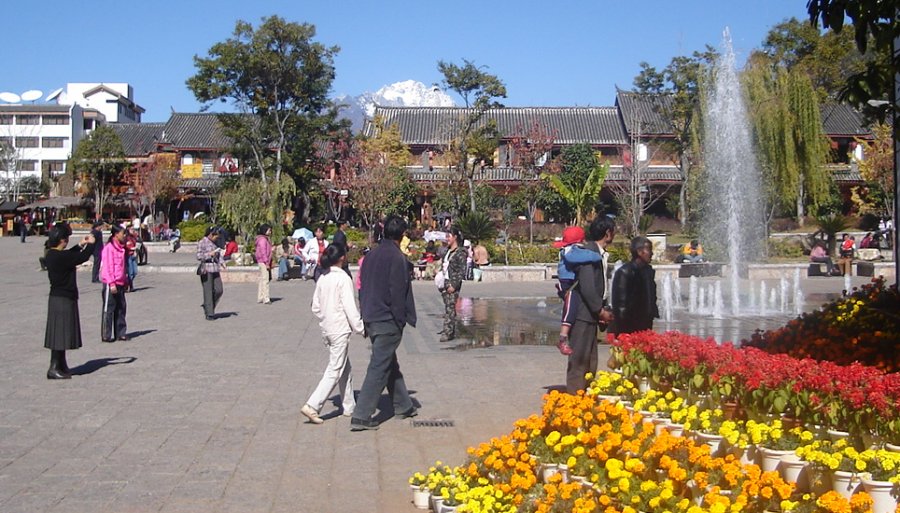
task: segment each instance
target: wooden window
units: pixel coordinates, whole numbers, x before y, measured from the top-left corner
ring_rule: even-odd
[[[36,160],[17,160],[17,169],[20,171],[36,171]]]
[[[36,115],[17,115],[16,118],[16,125],[38,125],[40,121],[40,116]]]
[[[0,115],[0,125],[13,125],[14,121],[14,116],[10,114],[2,114],[4,115]]]
[[[68,125],[70,120],[68,116],[64,115],[44,115],[42,119],[44,125]]]
[[[57,160],[47,160],[42,162],[42,171],[45,173],[60,173],[64,172],[65,161]]]
[[[42,137],[42,148],[63,148],[67,139],[68,138],[62,137]]]
[[[15,137],[15,146],[18,148],[38,148],[38,137]]]

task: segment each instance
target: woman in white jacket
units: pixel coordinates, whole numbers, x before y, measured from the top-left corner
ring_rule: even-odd
[[[325,343],[330,353],[329,362],[320,381],[300,412],[316,425],[324,422],[319,413],[336,385],[340,385],[339,391],[342,399],[343,415],[350,416],[355,408],[355,401],[352,384],[351,369],[348,352],[348,342],[352,332],[364,333],[364,325],[355,301],[354,288],[351,278],[342,269],[346,256],[343,245],[337,244],[326,247],[321,262],[323,268],[330,268],[328,272],[320,276],[315,289],[312,304],[312,311],[319,319]]]

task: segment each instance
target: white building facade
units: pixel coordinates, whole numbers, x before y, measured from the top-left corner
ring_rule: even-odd
[[[86,137],[93,126],[102,121],[102,116],[95,112],[87,112],[78,105],[0,105],[0,144],[9,149],[0,165],[0,175],[8,182],[31,176],[46,181],[65,173],[65,165],[79,141]]]

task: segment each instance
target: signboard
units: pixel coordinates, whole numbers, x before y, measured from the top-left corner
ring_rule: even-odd
[[[183,179],[200,178],[202,177],[203,166],[201,162],[196,164],[185,164],[181,166],[181,175]]]
[[[237,159],[229,155],[220,158],[219,172],[227,174],[231,173],[235,173],[239,172],[239,164]]]

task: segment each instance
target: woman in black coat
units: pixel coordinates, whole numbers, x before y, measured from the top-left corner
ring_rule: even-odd
[[[82,345],[78,301],[78,290],[76,280],[76,272],[77,266],[87,261],[93,254],[94,237],[88,234],[77,246],[67,250],[71,230],[66,224],[56,224],[48,234],[48,251],[46,259],[50,289],[44,347],[51,350],[51,358],[47,379],[67,379],[72,378],[66,362],[65,350],[79,349]]]

